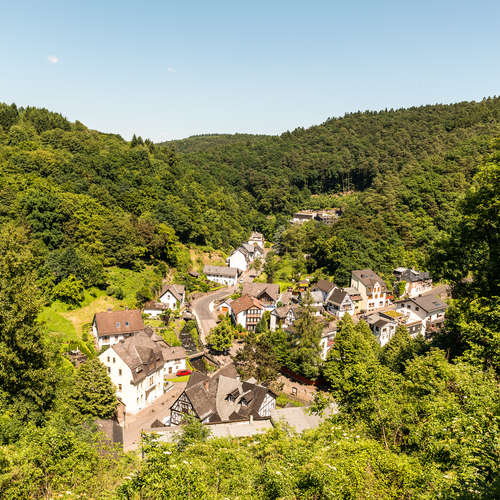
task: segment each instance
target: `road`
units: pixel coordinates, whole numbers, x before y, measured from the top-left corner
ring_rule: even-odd
[[[192,302],[192,310],[197,320],[200,335],[200,339],[203,344],[205,344],[205,339],[211,328],[215,327],[217,317],[214,311],[211,309],[210,305],[213,301],[222,299],[234,293],[236,289],[235,285],[230,287],[226,287],[216,291],[208,293]]]
[[[187,384],[186,382],[175,382],[173,388],[161,396],[150,405],[135,415],[127,414],[125,418],[125,422],[123,432],[123,447],[125,451],[134,450],[140,445],[141,439],[141,431],[150,429],[153,422],[157,419],[161,421],[165,417],[170,415],[170,407],[184,390]]]

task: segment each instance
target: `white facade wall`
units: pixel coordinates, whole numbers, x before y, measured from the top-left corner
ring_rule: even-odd
[[[232,277],[215,275],[207,275],[207,279],[214,282],[228,286],[232,286],[236,284],[237,282],[237,278],[236,276]]]
[[[166,304],[171,310],[175,310],[176,309],[181,305],[179,302],[170,291],[168,291],[165,293],[159,298],[160,302]]]
[[[177,372],[177,371],[182,370],[186,370],[187,366],[185,357],[180,359],[166,361],[164,367],[163,371],[166,378],[173,378]]]
[[[151,309],[144,309],[144,313],[153,318],[157,318],[164,312],[163,310]]]
[[[244,254],[240,251],[236,249],[227,260],[229,267],[235,268],[241,271],[242,272],[246,271],[248,268],[248,264]]]
[[[98,346],[99,352],[105,346],[111,346],[131,336],[131,334],[119,334],[115,335],[113,334],[102,336],[98,336],[98,333],[95,320],[92,326],[93,335],[96,339]]]

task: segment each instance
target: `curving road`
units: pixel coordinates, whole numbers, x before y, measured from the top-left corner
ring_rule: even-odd
[[[192,302],[192,310],[198,324],[201,342],[205,345],[205,339],[211,328],[215,327],[217,318],[216,313],[212,311],[210,306],[213,301],[222,299],[234,293],[236,289],[235,285],[230,287],[226,287],[216,291],[208,293]]]

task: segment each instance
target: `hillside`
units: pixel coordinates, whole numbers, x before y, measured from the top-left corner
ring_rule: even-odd
[[[136,267],[159,260],[175,266],[180,258],[178,243],[207,245],[226,250],[238,244],[247,232],[257,228],[272,240],[294,210],[310,203],[310,195],[352,190],[358,193],[345,201],[345,212],[339,223],[321,235],[326,239],[336,236],[342,243],[343,261],[326,269],[331,273],[338,270],[341,282],[348,268],[371,266],[384,271],[396,264],[419,264],[427,259],[430,246],[456,216],[455,206],[500,128],[500,97],[481,101],[376,112],[353,113],[305,130],[300,129],[277,136],[233,135],[205,135],[159,145],[137,139],[130,144],[115,134],[104,134],[87,129],[81,122],[71,123],[59,114],[36,108],[19,109],[14,105],[0,104],[0,225],[11,221],[28,229],[42,264],[39,269],[45,282],[55,284],[68,275],[65,259],[73,261],[71,272],[87,285],[102,285],[101,266]]]

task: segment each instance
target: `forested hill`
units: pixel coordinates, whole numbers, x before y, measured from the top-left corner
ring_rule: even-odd
[[[86,264],[130,266],[155,259],[175,264],[177,241],[228,249],[237,244],[252,229],[261,229],[269,239],[275,237],[293,210],[311,203],[333,203],[323,194],[349,190],[356,194],[332,202],[345,204],[345,214],[337,225],[309,239],[328,243],[332,255],[318,255],[318,263],[329,272],[347,273],[347,267],[372,266],[383,271],[396,263],[407,264],[424,261],[429,247],[455,216],[455,205],[500,129],[500,98],[492,98],[477,102],[430,106],[392,111],[354,113],[306,130],[300,129],[277,136],[233,135],[206,135],[159,145],[138,138],[129,143],[117,135],[94,132],[79,122],[71,123],[59,114],[36,108],[18,108],[14,105],[0,104],[0,225],[11,221],[28,229],[47,277],[58,282],[65,258],[65,249],[73,249]],[[316,248],[304,248],[307,253],[316,254]],[[93,278],[81,276],[90,285]],[[311,200],[310,194],[322,195]]]

